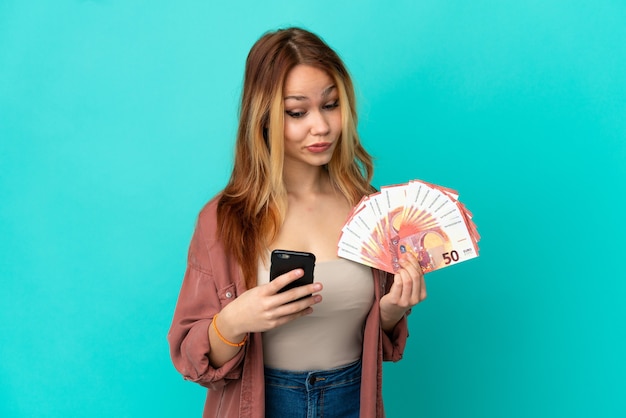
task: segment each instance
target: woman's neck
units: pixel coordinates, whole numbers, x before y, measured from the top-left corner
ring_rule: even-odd
[[[283,177],[286,190],[289,196],[296,198],[325,193],[329,192],[330,181],[328,173],[324,167],[305,166],[301,166],[297,168],[285,169],[283,172]]]

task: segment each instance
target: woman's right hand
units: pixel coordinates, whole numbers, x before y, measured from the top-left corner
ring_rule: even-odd
[[[219,315],[219,328],[222,334],[233,337],[233,341],[240,341],[248,332],[263,332],[275,328],[312,312],[312,306],[322,301],[322,296],[318,294],[322,289],[322,283],[314,283],[298,287],[279,293],[284,286],[300,278],[303,274],[303,269],[295,269],[280,276],[266,284],[260,285],[246,291],[222,309]]]

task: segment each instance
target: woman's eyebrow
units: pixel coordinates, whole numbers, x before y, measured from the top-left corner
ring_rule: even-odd
[[[322,92],[322,97],[327,97],[332,91],[336,89],[336,86],[334,85],[332,85],[328,87]]]
[[[308,99],[306,96],[296,95],[285,96],[284,100],[292,99],[293,100],[297,100],[301,101],[308,100]]]
[[[301,101],[309,100],[310,99],[306,96],[300,95],[291,95],[284,97],[284,101],[289,99]],[[325,88],[322,92],[322,97],[324,98],[328,96],[332,91],[336,89],[336,85],[330,85],[329,87]]]

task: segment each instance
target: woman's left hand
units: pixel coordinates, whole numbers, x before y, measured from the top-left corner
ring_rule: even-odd
[[[380,303],[380,311],[382,327],[386,332],[391,331],[400,319],[404,316],[407,311],[420,302],[424,300],[427,296],[423,273],[416,256],[406,252],[400,262],[402,268],[394,275],[394,282],[388,293],[381,298]]]

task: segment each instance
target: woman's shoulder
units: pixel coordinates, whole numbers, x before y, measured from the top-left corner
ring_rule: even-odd
[[[217,194],[210,199],[199,211],[196,222],[196,231],[202,235],[203,239],[212,241],[216,239],[216,234],[218,222],[217,209],[221,194]]]
[[[198,216],[199,219],[213,218],[217,218],[217,208],[221,197],[221,193],[218,193],[209,200],[201,209]]]

